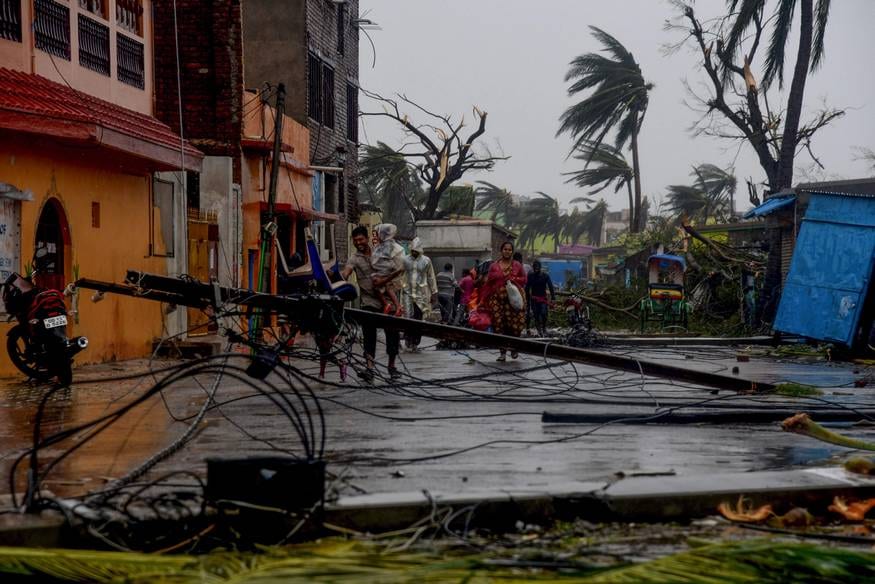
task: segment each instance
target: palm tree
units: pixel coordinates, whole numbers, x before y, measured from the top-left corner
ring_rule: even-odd
[[[631,208],[631,225],[636,232],[643,227],[638,220],[642,197],[641,190],[638,138],[648,104],[648,93],[653,85],[645,82],[640,67],[633,56],[617,39],[597,27],[590,27],[595,38],[599,40],[611,58],[595,53],[590,53],[579,56],[572,61],[565,80],[573,82],[567,93],[572,96],[584,91],[591,91],[588,97],[567,109],[560,118],[560,128],[557,135],[568,132],[575,140],[572,151],[577,150],[589,141],[596,148],[601,144],[609,132],[616,129],[615,144],[619,150],[629,141],[632,153],[634,181],[634,204]]]
[[[472,216],[475,208],[475,188],[471,185],[452,185],[446,190],[439,203],[437,214],[438,218],[445,218],[453,215]]]
[[[523,227],[523,232],[531,232],[546,236],[552,236],[554,244],[554,252],[558,252],[558,248],[563,228],[563,220],[558,200],[554,197],[539,191],[536,198],[531,199],[527,202],[522,211]]]
[[[581,213],[576,209],[564,217],[564,236],[573,244],[577,244],[581,239],[585,238],[588,244],[597,245],[601,243],[605,219],[608,209],[607,204],[603,199],[593,207],[585,212]]]
[[[590,193],[595,195],[613,184],[615,193],[625,186],[628,192],[630,215],[630,231],[634,230],[634,202],[632,185],[635,174],[619,148],[607,143],[597,144],[591,141],[585,141],[576,148],[575,159],[584,162],[584,167],[580,170],[564,174],[570,177],[566,182],[572,182],[582,188],[594,188]],[[573,199],[572,203],[578,202]]]
[[[770,187],[775,191],[792,186],[794,160],[799,141],[798,135],[805,88],[808,73],[817,69],[823,60],[825,32],[832,0],[817,0],[815,9],[815,0],[776,0],[773,17],[768,19],[772,23],[771,36],[765,61],[763,84],[766,88],[777,79],[779,87],[783,89],[786,48],[793,24],[795,9],[799,5],[799,41],[793,75],[789,92],[779,155],[775,171],[769,174]],[[731,55],[736,53],[752,27],[762,27],[768,0],[727,0],[728,9],[735,17],[724,48],[725,52]]]
[[[733,174],[711,164],[702,164],[693,168],[691,175],[695,178],[692,185],[672,185],[668,187],[667,200],[669,210],[677,215],[685,215],[691,219],[699,220],[705,222],[712,218],[718,221],[726,221],[731,214],[731,199],[735,192],[737,181]]]
[[[421,196],[422,188],[405,157],[383,142],[378,142],[376,146],[364,146],[359,163],[359,179],[364,195],[383,210],[383,215],[385,220],[396,224],[402,233],[406,232],[405,226],[412,224],[414,215],[417,209],[417,199]]]
[[[477,181],[478,185],[475,192],[476,200],[476,209],[483,211],[491,211],[491,221],[497,221],[500,216],[506,226],[512,224],[514,218],[513,215],[518,209],[515,195],[508,190],[497,186],[486,181]]]

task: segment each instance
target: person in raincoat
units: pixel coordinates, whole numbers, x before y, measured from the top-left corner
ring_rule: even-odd
[[[423,253],[423,247],[420,238],[416,237],[412,241],[410,249],[410,255],[404,258],[404,263],[406,278],[406,290],[408,302],[408,317],[417,320],[431,317],[433,306],[437,300],[437,286],[435,272],[430,258]],[[408,350],[417,351],[421,340],[421,334],[407,333],[404,338]]]
[[[396,275],[398,270],[397,259],[403,255],[403,249],[394,239],[398,228],[393,224],[379,224],[376,228],[377,236],[379,243],[374,247],[371,258],[373,270],[373,274],[385,282],[380,286],[375,286],[374,290],[383,305],[383,313],[401,316],[403,310],[399,298],[402,283],[400,277]]]

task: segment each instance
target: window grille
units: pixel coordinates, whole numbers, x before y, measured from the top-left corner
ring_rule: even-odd
[[[18,42],[22,42],[21,15],[21,0],[0,0],[0,39]]]
[[[144,45],[141,43],[123,34],[117,34],[117,50],[116,54],[117,64],[117,80],[143,90],[145,86],[144,55]]]
[[[53,0],[34,0],[34,35],[36,48],[50,54],[67,60],[71,59],[70,42],[70,29],[69,16],[70,12],[68,7]]]
[[[109,27],[79,13],[78,19],[79,41],[79,62],[81,66],[106,76],[110,76],[110,56]]]

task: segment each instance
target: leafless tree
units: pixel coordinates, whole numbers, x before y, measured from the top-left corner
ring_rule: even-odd
[[[464,136],[462,132],[466,127],[464,115],[457,123],[451,116],[434,113],[403,95],[397,95],[395,99],[384,97],[371,91],[362,90],[366,96],[378,102],[382,107],[382,111],[362,112],[363,117],[387,117],[402,125],[407,141],[395,151],[405,159],[425,185],[425,203],[419,206],[412,200],[407,201],[416,220],[436,218],[441,199],[454,182],[470,171],[488,171],[493,169],[497,161],[506,160],[510,157],[493,155],[485,145],[475,150],[475,142],[482,137],[486,130],[487,113],[474,106],[473,113],[476,124],[471,132]],[[408,107],[428,121],[422,124],[414,121],[403,110]]]
[[[774,192],[792,186],[794,160],[801,151],[806,151],[818,165],[822,166],[812,150],[812,138],[817,131],[844,114],[843,110],[824,106],[807,123],[800,122],[806,76],[821,60],[826,15],[820,13],[820,2],[817,14],[812,14],[812,0],[801,0],[799,6],[802,31],[790,88],[785,105],[774,110],[769,101],[769,90],[773,81],[783,82],[784,45],[793,13],[791,2],[777,2],[777,13],[771,17],[764,16],[767,0],[728,0],[729,13],[712,21],[703,21],[698,18],[690,1],[674,0],[682,15],[679,21],[668,25],[668,29],[683,30],[687,37],[675,49],[689,42],[701,53],[707,95],[700,95],[689,89],[696,101],[695,107],[703,114],[694,129],[696,133],[748,143],[752,147],[765,174],[769,191]],[[752,69],[758,56],[767,26],[773,26],[773,33],[763,58],[766,64],[762,83],[758,83]],[[757,204],[759,200],[756,190],[750,189],[751,202]]]

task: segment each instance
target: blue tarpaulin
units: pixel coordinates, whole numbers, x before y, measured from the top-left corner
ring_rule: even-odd
[[[768,215],[782,208],[794,203],[796,200],[796,195],[784,195],[780,196],[773,196],[760,205],[752,209],[745,213],[744,218],[747,219],[755,217],[760,217]]]
[[[852,345],[871,280],[875,250],[875,198],[870,196],[811,193],[811,200],[801,227],[794,251],[790,269],[783,291],[774,327],[778,331],[795,334],[814,339]]]

